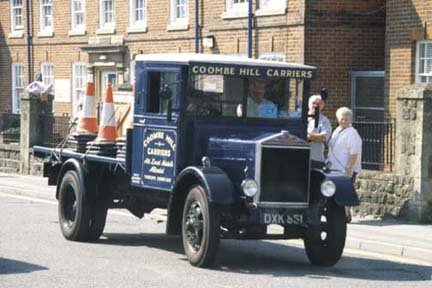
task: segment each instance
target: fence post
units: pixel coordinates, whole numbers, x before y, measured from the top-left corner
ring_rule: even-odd
[[[419,220],[423,222],[432,222],[432,124],[432,108],[432,85],[428,84],[416,84],[398,90],[397,97],[397,115],[396,138],[396,166],[395,166],[397,174],[410,177],[412,184],[411,199],[404,204],[404,216],[413,220]]]
[[[39,97],[26,93],[22,93],[20,96],[20,109],[21,113],[20,130],[20,172],[24,174],[29,174],[30,168],[30,148],[34,145],[41,143],[41,130],[39,118]]]

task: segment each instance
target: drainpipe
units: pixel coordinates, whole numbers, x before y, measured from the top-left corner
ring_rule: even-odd
[[[252,29],[253,21],[252,4],[253,0],[249,0],[248,3],[248,58],[252,58]]]
[[[195,0],[195,53],[200,53],[199,44],[199,28],[200,30],[199,23],[199,0]]]
[[[29,12],[31,11],[30,0],[26,0],[26,24],[27,30],[26,34],[27,34],[26,40],[27,52],[28,72],[28,76],[29,82],[30,84],[33,80],[32,71],[32,57],[31,53],[32,49],[32,39],[30,23],[31,23],[30,18],[31,13]]]

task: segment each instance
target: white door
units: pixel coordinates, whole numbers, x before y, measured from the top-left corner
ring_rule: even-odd
[[[105,95],[106,88],[108,83],[111,83],[114,88],[117,84],[117,76],[115,71],[102,71],[101,78],[101,88],[102,92],[101,95]]]

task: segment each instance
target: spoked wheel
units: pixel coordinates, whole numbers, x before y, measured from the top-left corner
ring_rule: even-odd
[[[325,206],[320,209],[320,218],[321,220],[319,225],[310,225],[307,230],[304,242],[307,255],[310,261],[313,265],[324,266],[332,266],[336,264],[342,255],[345,244],[347,225],[344,207],[338,206],[332,200],[328,200]]]
[[[191,188],[186,199],[183,212],[182,227],[182,237],[184,249],[190,263],[195,266],[200,267],[209,267],[213,262],[218,249],[220,228],[220,216],[216,208],[209,204],[207,198],[204,188],[200,185],[196,185]]]
[[[87,240],[88,233],[91,214],[90,213],[90,204],[81,187],[77,173],[74,171],[68,171],[64,176],[61,183],[59,193],[59,203],[58,210],[60,227],[63,235],[66,239],[76,241],[83,241]]]

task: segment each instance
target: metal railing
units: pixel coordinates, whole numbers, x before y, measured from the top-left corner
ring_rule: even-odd
[[[69,115],[59,116],[45,115],[41,115],[41,120],[43,124],[43,142],[44,146],[50,147],[54,147],[58,146],[61,141],[66,138],[69,133],[71,129],[71,120]]]
[[[363,144],[362,147],[362,168],[365,169],[387,171],[392,171],[394,164],[395,140],[395,119],[391,119],[383,122],[354,121],[352,125],[356,128],[362,139]]]
[[[1,112],[0,110],[0,143],[6,144],[13,143],[19,143],[20,139],[20,114],[15,114],[7,111],[5,112]]]

